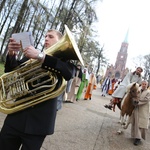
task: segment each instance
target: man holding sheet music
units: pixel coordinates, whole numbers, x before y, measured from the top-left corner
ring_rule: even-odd
[[[41,147],[46,136],[46,135],[50,135],[54,133],[54,129],[57,110],[57,100],[61,95],[56,98],[43,102],[34,106],[18,112],[8,115],[7,116],[4,122],[4,124],[1,130],[0,137],[0,150],[21,150],[34,150],[40,150]],[[42,66],[42,68],[46,69],[47,68],[51,68],[55,70],[60,72],[58,75],[58,87],[60,84],[62,79],[61,76],[67,81],[71,79],[75,70],[75,69],[74,65],[68,62],[63,61],[58,58],[44,54],[44,52],[41,52],[33,47],[34,46],[29,46],[23,49],[24,57],[20,60],[16,60],[16,56],[21,49],[21,45],[20,42],[16,42],[16,40],[10,37],[10,41],[8,47],[8,53],[6,58],[5,71],[5,72],[9,72],[15,69],[17,66],[31,58],[33,59],[37,59],[41,62]],[[51,47],[53,45],[58,41],[59,41],[62,36],[62,34],[58,31],[54,30],[50,30],[46,33],[45,40],[45,45],[44,43],[45,48]]]

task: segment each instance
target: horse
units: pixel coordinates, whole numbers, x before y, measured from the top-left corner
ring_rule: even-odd
[[[121,124],[121,128],[126,129],[127,129],[129,124],[130,124],[130,120],[132,113],[134,109],[137,105],[139,101],[139,92],[140,94],[139,88],[139,84],[134,82],[130,84],[127,86],[127,90],[126,93],[121,102],[120,113]],[[119,134],[123,133],[122,132],[122,130],[120,129],[116,132]]]

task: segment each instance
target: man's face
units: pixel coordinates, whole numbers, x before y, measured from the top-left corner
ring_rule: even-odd
[[[46,49],[50,47],[59,41],[59,38],[56,32],[54,31],[50,31],[52,32],[47,32],[45,37],[45,41],[44,46]]]
[[[81,68],[81,66],[79,65],[77,65],[77,69],[80,70]]]
[[[147,88],[148,85],[147,82],[142,82],[141,86],[143,90]]]
[[[142,71],[139,67],[137,70],[136,68],[136,74],[139,75],[143,72]]]

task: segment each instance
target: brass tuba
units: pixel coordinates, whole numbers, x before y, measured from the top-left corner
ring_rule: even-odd
[[[58,96],[64,91],[66,86],[66,82],[64,78],[62,76],[62,82],[60,86],[55,90],[58,81],[57,76],[55,72],[51,72],[41,68],[41,64],[40,62],[36,60],[31,59],[27,61],[19,68],[14,70],[8,73],[4,73],[0,78],[0,112],[7,114],[11,114],[35,105]],[[84,64],[81,55],[73,37],[70,31],[66,25],[65,26],[65,34],[56,44],[49,48],[45,50],[45,54],[49,55],[54,56],[61,59],[65,57],[65,59],[70,60],[79,60],[83,66]]]

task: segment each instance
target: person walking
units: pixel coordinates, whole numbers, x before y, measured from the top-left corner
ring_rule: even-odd
[[[114,76],[112,76],[111,81],[108,92],[108,95],[112,95],[114,91],[114,86],[116,82],[116,80]]]
[[[142,81],[140,89],[139,103],[138,104],[135,108],[132,114],[131,121],[131,135],[133,139],[134,137],[134,143],[132,144],[137,145],[138,145],[142,139],[146,140],[146,134],[148,130],[149,124],[149,117],[150,101],[150,90],[146,87],[148,87],[148,83],[145,79],[144,81]]]
[[[107,76],[102,85],[102,92],[101,96],[105,97],[108,93],[111,83],[111,80],[109,75],[108,78]]]
[[[85,97],[84,95],[84,100],[89,100],[87,99],[91,100],[92,96],[92,91],[96,89],[96,78],[94,73],[91,73],[90,76],[87,88],[86,87]]]
[[[76,95],[76,101],[80,100],[85,88],[87,87],[88,83],[88,79],[86,79],[86,75],[88,74],[88,70],[86,66],[85,67],[83,70],[81,81],[81,82]]]
[[[77,66],[77,70],[74,78],[73,79],[73,83],[72,81],[70,92],[68,94],[67,101],[66,102],[74,103],[76,100],[76,98],[77,92],[81,83],[82,75],[81,65],[78,64]]]

